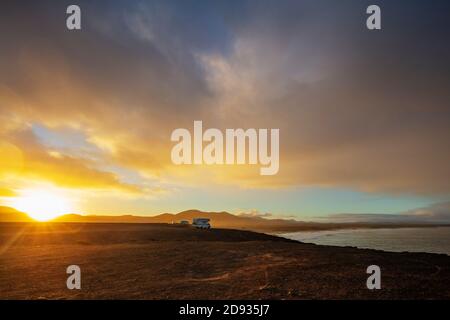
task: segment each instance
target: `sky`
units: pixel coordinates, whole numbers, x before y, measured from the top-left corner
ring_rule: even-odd
[[[0,3],[0,203],[7,206],[31,190],[58,191],[71,202],[71,211],[84,214],[131,214],[148,215],[192,209],[306,219],[348,214],[382,214],[450,212],[450,89],[450,52],[448,16],[449,1],[376,1],[382,11],[382,30],[371,31],[366,28],[366,8],[374,1],[284,1],[25,1],[5,0]],[[257,165],[174,165],[171,160],[171,132],[178,128],[192,129],[194,120],[202,120],[204,128],[280,128],[280,171],[274,176],[261,176]],[[66,7],[77,3],[81,9],[82,30],[70,31],[66,28]]]

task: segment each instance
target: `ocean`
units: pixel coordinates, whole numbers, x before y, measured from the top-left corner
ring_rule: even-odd
[[[433,227],[431,228],[400,228],[370,229],[360,229],[340,230],[309,232],[299,232],[279,234],[277,235],[287,238],[307,243],[312,243],[321,245],[338,246],[352,246],[360,248],[376,249],[385,251],[400,252],[419,252],[438,253],[450,255],[450,227]]]

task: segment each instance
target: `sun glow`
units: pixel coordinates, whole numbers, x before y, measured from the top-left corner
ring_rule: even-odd
[[[69,213],[73,211],[70,201],[62,193],[57,191],[37,190],[29,190],[22,192],[21,196],[12,199],[11,206],[20,211],[27,213],[32,218],[38,221],[47,221],[57,217],[63,214]]]

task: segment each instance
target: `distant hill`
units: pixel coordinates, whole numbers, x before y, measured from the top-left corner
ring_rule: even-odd
[[[266,219],[258,217],[245,217],[225,212],[205,212],[197,210],[188,210],[176,214],[166,213],[150,217],[128,215],[116,216],[105,216],[91,215],[85,216],[74,214],[64,215],[52,220],[56,222],[97,222],[120,223],[178,223],[183,220],[191,221],[195,218],[209,218],[213,227],[222,228],[244,229],[253,230],[262,230],[289,229],[289,227],[304,225],[310,225],[310,223],[306,223],[293,220],[275,219]]]
[[[2,206],[0,206],[0,222],[28,222],[33,221],[28,215],[24,213],[14,209],[10,207]]]
[[[252,217],[235,215],[227,212],[207,212],[194,209],[180,212],[175,214],[167,213],[149,217],[129,215],[115,216],[107,216],[89,215],[85,216],[73,214],[65,215],[58,217],[53,221],[62,222],[85,222],[90,223],[94,222],[117,223],[178,223],[183,220],[191,221],[195,218],[210,218],[211,224],[214,228],[224,228],[250,230],[264,232],[285,232],[308,231],[357,228],[409,227],[407,226],[422,227],[429,227],[430,224],[370,223],[361,222],[355,223],[329,223],[307,222],[299,221],[291,219],[269,219],[261,217]]]
[[[140,216],[128,215],[114,216],[67,214],[56,218],[51,222],[80,223],[178,223],[182,220],[192,222],[192,218],[209,218],[213,228],[223,228],[249,230],[264,232],[285,232],[308,231],[359,228],[407,227],[411,226],[416,227],[427,227],[431,226],[430,224],[408,223],[371,223],[367,222],[343,223],[330,223],[304,222],[295,220],[279,219],[269,219],[261,217],[254,217],[234,215],[227,212],[205,212],[193,209],[174,214],[170,213],[165,213],[154,216]],[[0,222],[27,222],[34,221],[24,213],[8,207],[0,207]]]

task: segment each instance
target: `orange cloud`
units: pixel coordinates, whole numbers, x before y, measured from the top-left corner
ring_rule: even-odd
[[[12,15],[0,21],[1,27],[18,29],[13,38],[5,32],[0,36],[4,43],[15,43],[5,48],[1,63],[5,70],[0,76],[0,137],[3,141],[0,173],[52,181],[60,185],[77,188],[113,188],[129,192],[141,192],[150,182],[195,185],[231,184],[247,188],[277,188],[301,185],[342,187],[377,192],[427,194],[450,194],[449,108],[448,78],[442,72],[445,68],[431,62],[428,68],[417,68],[423,57],[409,53],[407,59],[399,48],[371,59],[375,51],[369,42],[355,49],[351,44],[369,40],[346,38],[353,30],[328,29],[328,37],[319,43],[314,30],[320,30],[316,22],[284,19],[286,12],[276,11],[279,20],[275,21],[261,13],[238,27],[228,26],[231,34],[226,53],[219,50],[202,50],[202,44],[191,48],[192,42],[169,30],[182,30],[176,25],[151,25],[159,16],[149,19],[135,12],[137,19],[116,22],[124,30],[97,30],[98,25],[76,38],[58,32],[51,19],[45,19],[38,31],[32,19],[17,19]],[[280,128],[280,171],[276,176],[262,177],[255,166],[174,166],[170,159],[170,134],[174,128],[191,128],[194,120],[202,120],[207,128]],[[50,150],[22,131],[34,122],[53,128],[70,127],[82,131],[101,151],[96,160],[66,154],[61,150]],[[111,165],[130,170],[144,177],[145,183],[127,183],[107,168]],[[143,37],[142,31],[155,31],[152,37]],[[380,68],[373,62],[384,63],[391,67]],[[347,40],[346,46],[329,39]],[[176,23],[177,19],[163,19],[165,23]],[[192,36],[200,41],[204,36]],[[429,50],[429,55],[440,50]],[[417,77],[409,76],[413,70]]]
[[[8,137],[2,136],[3,139],[8,138],[10,142],[3,141],[0,145],[0,151],[2,155],[0,158],[0,175],[9,177],[9,179],[14,178],[47,181],[62,187],[88,189],[116,189],[124,192],[133,193],[142,193],[141,187],[131,184],[121,182],[117,176],[113,173],[100,170],[95,168],[95,163],[89,160],[59,154],[56,157],[54,152],[50,152],[38,142],[31,132],[26,130],[10,133]]]
[[[0,197],[13,197],[17,195],[17,194],[14,190],[6,188],[0,187]]]

